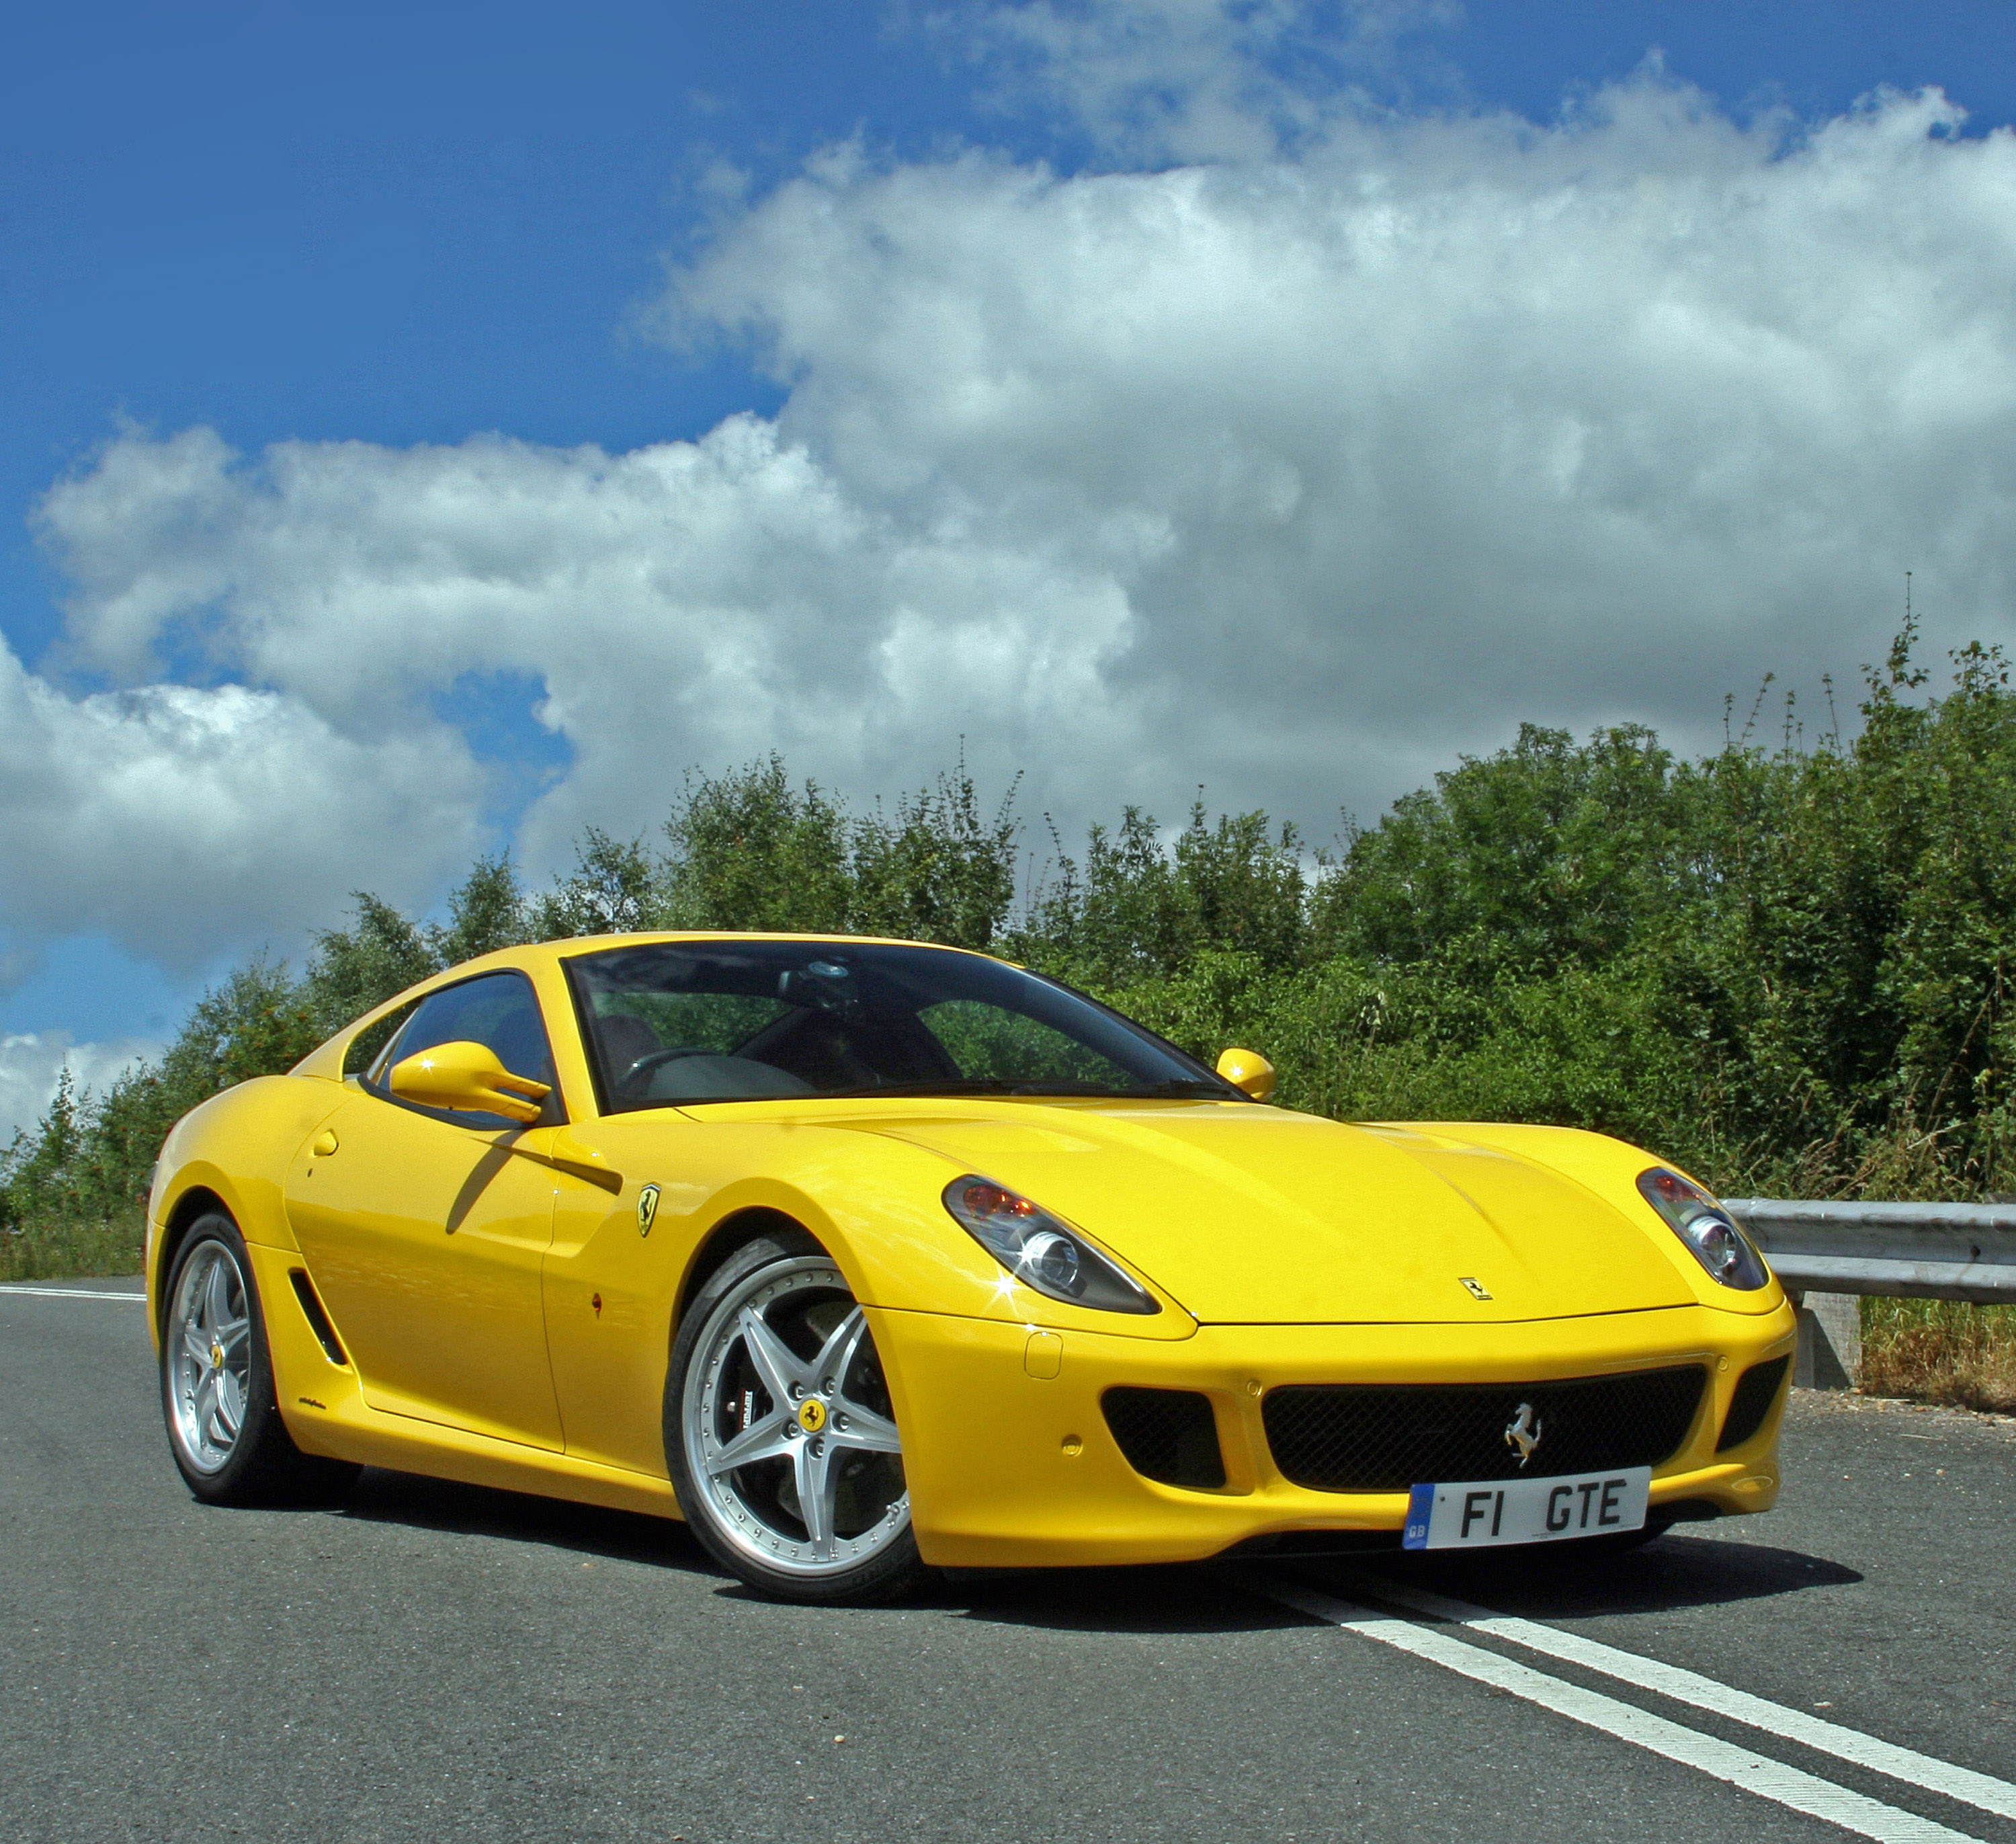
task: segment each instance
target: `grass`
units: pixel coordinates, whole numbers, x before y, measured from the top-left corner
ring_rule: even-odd
[[[106,1220],[53,1219],[13,1228],[0,1236],[0,1281],[133,1274],[141,1270],[144,1213],[137,1207],[127,1214]]]
[[[1862,1364],[1859,1387],[1865,1394],[1932,1402],[1977,1410],[2016,1414],[2016,1306],[1913,1299],[1866,1298],[1862,1303]]]

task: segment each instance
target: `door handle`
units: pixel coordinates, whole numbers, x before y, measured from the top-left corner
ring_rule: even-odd
[[[624,1181],[621,1174],[613,1169],[603,1150],[583,1141],[563,1126],[553,1129],[544,1154],[553,1165],[611,1191],[620,1191]]]

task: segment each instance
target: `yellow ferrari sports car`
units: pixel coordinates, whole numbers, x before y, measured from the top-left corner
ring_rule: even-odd
[[[1345,1125],[1269,1106],[1273,1072],[1258,1054],[1228,1050],[1215,1071],[1075,989],[985,955],[893,940],[683,933],[575,939],[497,953],[431,978],[355,1022],[284,1075],[244,1082],[203,1104],[168,1136],[149,1201],[146,1267],[169,1444],[192,1491],[218,1504],[338,1490],[366,1464],[682,1518],[719,1563],[759,1590],[805,1601],[891,1597],[929,1569],[1143,1563],[1389,1546],[1432,1549],[1572,1541],[1618,1548],[1684,1520],[1769,1508],[1794,1313],[1740,1225],[1699,1185],[1641,1151],[1589,1132],[1503,1125]]]

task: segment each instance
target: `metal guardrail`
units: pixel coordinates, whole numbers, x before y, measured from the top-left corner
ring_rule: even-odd
[[[2016,1302],[2016,1206],[1912,1203],[1866,1203],[1730,1198],[1725,1204],[1758,1242],[1787,1291]]]

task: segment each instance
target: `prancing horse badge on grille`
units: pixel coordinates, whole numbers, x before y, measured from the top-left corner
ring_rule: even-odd
[[[1519,1464],[1522,1470],[1539,1444],[1543,1428],[1530,1402],[1522,1402],[1518,1406],[1515,1417],[1504,1431],[1504,1440],[1508,1447],[1516,1447],[1521,1455]]]

